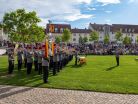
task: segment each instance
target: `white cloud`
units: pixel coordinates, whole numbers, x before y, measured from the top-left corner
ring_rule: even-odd
[[[112,13],[112,11],[104,11],[107,13]]]
[[[52,20],[59,20],[70,21],[74,21],[79,19],[83,19],[86,18],[84,19],[88,18],[92,18],[93,16],[94,15],[90,15],[82,14],[79,12],[74,14],[73,13],[69,14],[64,14],[64,16],[62,15],[57,15],[53,17],[52,16]]]
[[[103,4],[103,6],[110,4],[116,4],[120,3],[120,0],[96,0],[99,2]]]
[[[81,3],[85,3],[90,4],[92,0],[73,0]]]
[[[111,24],[111,20],[109,19],[107,19],[105,20],[106,24]]]
[[[138,0],[129,0],[129,4],[130,3],[138,2]]]
[[[91,0],[22,0],[24,1],[20,0],[0,0],[0,20],[6,11],[7,12],[8,12],[12,10],[15,10],[20,8],[24,8],[29,11],[34,11],[32,10],[36,11],[39,17],[43,19],[42,20],[43,22],[39,24],[43,24],[47,23],[48,18],[49,19],[53,19],[56,20],[57,18],[57,22],[59,20],[63,21],[61,20],[68,21],[73,21],[84,18],[89,18],[93,16],[93,15],[82,14],[79,7],[77,6],[83,3],[88,4],[89,4],[93,1]]]
[[[95,8],[93,8],[89,7],[88,10],[93,11],[97,9]]]

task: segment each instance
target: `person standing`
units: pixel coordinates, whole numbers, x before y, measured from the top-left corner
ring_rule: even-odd
[[[20,71],[22,67],[22,51],[20,46],[18,49],[17,55],[18,67],[18,71]]]
[[[13,73],[14,65],[14,54],[11,50],[10,48],[8,51],[8,61],[9,65],[8,70],[8,74],[12,74]]]
[[[57,72],[60,72],[60,58],[59,60],[60,56],[59,58],[60,53],[59,55],[59,49],[57,50],[56,59],[56,66]]]
[[[42,48],[40,46],[38,54],[38,73],[39,75],[42,74]]]
[[[78,57],[78,53],[76,49],[75,54],[75,65],[77,65]]]
[[[119,62],[120,58],[120,52],[118,48],[116,51],[116,58],[117,66],[121,65],[120,64]]]
[[[34,55],[34,61],[35,71],[38,71],[38,55],[37,48],[35,48]]]
[[[63,60],[62,55],[62,51],[60,51],[59,56],[59,65],[61,71],[62,69],[62,64],[63,66],[62,62],[62,58]]]
[[[27,47],[25,47],[23,51],[24,59],[24,68],[28,67],[27,66]]]
[[[27,52],[27,73],[28,75],[31,74],[32,67],[33,59],[32,57],[33,53],[31,52],[31,48],[30,46]]]
[[[57,56],[57,49],[55,47],[54,51],[53,60],[53,75],[56,75],[56,66],[57,58],[56,60]]]
[[[47,83],[48,81],[49,68],[49,59],[44,56],[46,55],[43,55],[42,62],[43,74],[43,79],[44,83]]]

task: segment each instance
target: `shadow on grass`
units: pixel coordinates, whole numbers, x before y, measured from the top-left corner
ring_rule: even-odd
[[[14,85],[25,86],[29,84],[29,86],[31,86],[35,85],[34,82],[38,81],[38,85],[40,80],[41,82],[42,78],[42,75],[38,75],[38,72],[35,72],[33,69],[30,75],[28,75],[26,74],[26,70],[23,70],[19,71],[15,68],[13,72],[14,73],[9,75],[8,73],[8,69],[7,68],[3,68],[2,70],[1,68],[0,75],[0,84],[3,85]]]
[[[25,92],[30,90],[34,88],[29,88],[17,89],[16,91],[12,92],[10,91],[13,89],[18,87],[11,86],[13,87],[10,87],[0,88],[0,94],[2,90],[2,94],[0,95],[0,99],[2,99],[16,94]]]
[[[115,66],[113,66],[106,69],[106,71],[110,71],[118,67],[117,65]]]
[[[79,68],[83,66],[84,65],[71,65],[71,68]]]

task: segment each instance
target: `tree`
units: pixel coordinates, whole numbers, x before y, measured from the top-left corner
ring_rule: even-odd
[[[99,37],[99,35],[97,31],[94,31],[90,33],[90,41],[98,41]]]
[[[107,44],[109,43],[109,35],[105,35],[104,38],[104,43]]]
[[[117,32],[116,33],[115,38],[117,41],[121,41],[122,39],[123,34],[119,31]]]
[[[0,25],[0,29],[3,27],[1,22]]]
[[[17,9],[16,11],[8,12],[10,13],[5,13],[4,17],[3,18],[3,22],[4,32],[8,34],[9,35],[9,39],[12,41],[17,42],[21,41],[22,42],[38,41],[42,41],[43,38],[41,37],[44,37],[44,30],[40,27],[37,25],[40,21],[41,20],[37,17],[36,12],[32,11],[33,12],[27,12],[23,9]]]
[[[138,44],[138,35],[136,41]]]
[[[88,42],[88,38],[86,37],[84,37],[83,40],[84,43]]]
[[[71,33],[69,29],[64,29],[62,37],[62,41],[64,42],[68,42],[69,41],[71,37]]]
[[[28,34],[29,38],[25,38],[26,42],[40,42],[44,40],[45,39],[45,35],[44,30],[43,28],[36,25],[32,25],[29,30],[31,30],[29,32],[29,36]]]
[[[58,43],[62,42],[61,41],[61,37],[60,36],[56,36],[55,38],[55,42]]]
[[[84,43],[84,40],[82,36],[80,34],[79,39],[79,43],[82,44]]]
[[[123,39],[123,43],[126,44],[130,44],[131,42],[131,38],[127,36]]]

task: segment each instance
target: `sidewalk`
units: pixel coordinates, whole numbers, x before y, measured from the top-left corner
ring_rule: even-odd
[[[53,89],[41,88],[23,87],[10,86],[0,85],[0,104],[138,104],[138,95],[132,95],[114,94],[103,93],[95,92],[83,91],[65,90]]]

